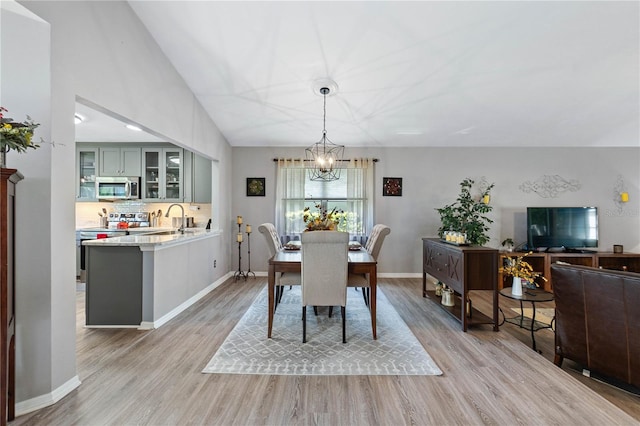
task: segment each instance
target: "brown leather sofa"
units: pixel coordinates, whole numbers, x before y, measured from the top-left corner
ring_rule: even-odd
[[[553,264],[551,270],[556,309],[555,364],[561,366],[564,358],[571,359],[590,371],[640,388],[640,274],[578,266]]]

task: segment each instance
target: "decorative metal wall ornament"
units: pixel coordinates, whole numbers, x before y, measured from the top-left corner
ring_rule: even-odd
[[[628,194],[622,175],[618,175],[614,186],[613,193],[613,200],[617,208],[620,213],[624,210],[623,207],[626,202],[628,202]],[[626,193],[626,197],[622,196]]]
[[[326,135],[326,97],[330,92],[329,87],[321,87],[320,92],[323,96],[324,103],[323,126],[323,131],[321,139],[310,147],[305,150],[306,159],[312,161],[309,171],[310,176],[310,180],[317,181],[332,181],[340,179],[340,168],[338,164],[342,159],[344,155],[344,146],[335,144],[328,139]]]
[[[568,191],[575,192],[581,188],[581,183],[576,179],[568,180],[558,175],[544,175],[534,181],[526,181],[519,186],[520,190],[526,193],[534,192],[543,198],[556,198],[561,193]]]

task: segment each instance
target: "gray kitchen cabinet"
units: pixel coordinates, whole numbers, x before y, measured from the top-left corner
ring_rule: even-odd
[[[183,202],[184,197],[183,192],[183,149],[175,147],[157,148],[142,148],[142,198],[146,201],[179,202]]]
[[[141,176],[142,172],[141,163],[141,147],[135,147],[101,146],[99,149],[100,158],[99,163],[100,176]]]
[[[78,146],[76,150],[76,199],[79,201],[97,201],[95,184],[95,180],[98,170],[98,147],[88,147]]]
[[[184,201],[194,203],[211,203],[212,185],[212,165],[211,160],[188,151],[184,153]]]

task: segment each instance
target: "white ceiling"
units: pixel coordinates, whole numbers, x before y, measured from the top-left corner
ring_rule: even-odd
[[[398,2],[394,1],[354,2],[129,1],[132,7],[232,146],[307,146],[320,139],[322,128],[322,95],[313,94],[316,80],[330,78],[338,84],[338,91],[327,98],[327,136],[335,143],[351,146],[639,146],[639,2]]]

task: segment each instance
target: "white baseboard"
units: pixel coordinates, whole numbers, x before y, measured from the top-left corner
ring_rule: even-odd
[[[184,302],[157,320],[152,322],[142,322],[138,328],[140,330],[148,330],[158,328],[172,319],[195,303],[233,276],[234,272],[229,272]]]
[[[422,273],[378,273],[378,277],[381,278],[422,278]]]
[[[378,277],[381,278],[422,278],[422,273],[406,273],[402,272],[400,273],[378,273]],[[264,277],[268,276],[267,272],[255,272],[256,276]]]
[[[61,386],[54,390],[50,393],[33,398],[25,401],[17,402],[15,408],[15,413],[16,417],[53,405],[81,385],[81,382],[78,376],[76,375]]]

